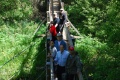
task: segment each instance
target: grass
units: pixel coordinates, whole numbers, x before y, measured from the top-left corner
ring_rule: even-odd
[[[17,80],[15,79],[21,78],[25,74],[27,75],[23,77],[25,77],[28,77],[27,73],[28,74],[32,74],[34,73],[35,75],[36,71],[35,70],[36,64],[40,62],[38,59],[36,62],[37,56],[43,48],[44,47],[39,47],[41,46],[45,45],[44,44],[43,38],[38,38],[33,40],[33,34],[35,30],[38,26],[38,23],[34,23],[33,21],[23,21],[17,22],[16,20],[16,23],[10,24],[5,24],[1,26],[0,31],[0,55],[3,55],[1,56],[0,57],[0,66],[1,66],[6,62],[12,58],[14,58],[12,57],[19,53],[27,47],[29,48],[25,50],[27,51],[25,51],[20,55],[13,60],[8,63],[1,68],[0,69],[0,80],[9,80],[11,78]],[[42,30],[46,28],[45,27],[43,24],[40,29],[38,34],[43,34],[45,30]],[[28,47],[32,41],[33,44],[35,45],[33,45],[29,47]],[[42,61],[46,58],[44,58],[44,59],[40,61],[42,62],[44,62]],[[44,54],[43,56],[45,56]],[[40,64],[42,64],[41,62]]]
[[[27,79],[29,80],[29,78],[34,79],[38,78],[40,74],[43,70],[39,70],[38,68],[44,66],[45,64],[45,49],[42,53],[42,50],[46,47],[42,46],[45,45],[45,36],[44,38],[40,37],[36,37],[36,36],[37,35],[44,34],[46,30],[45,27],[45,25],[43,24],[40,29],[36,34],[36,35],[33,35],[35,30],[36,30],[40,22],[40,20],[35,21],[36,19],[33,20],[33,18],[35,10],[32,6],[33,6],[31,1],[27,0],[17,0],[13,1],[0,1],[2,3],[0,13],[0,56],[0,80],[11,80],[9,79],[15,80],[23,78],[23,79]],[[9,63],[5,64],[7,62]],[[7,61],[11,61],[9,62]],[[15,56],[17,57],[14,57]]]
[[[35,67],[39,67],[44,66],[45,62],[45,51],[41,52],[45,47],[42,45],[45,45],[45,36],[44,38],[40,37],[36,37],[36,36],[37,35],[44,34],[46,29],[45,30],[45,25],[43,24],[40,29],[36,34],[36,35],[33,35],[35,30],[36,30],[40,22],[40,20],[38,21],[34,21],[36,20],[35,17],[33,21],[33,18],[34,14],[33,13],[35,12],[31,1],[27,0],[17,0],[13,1],[11,0],[9,1],[0,1],[1,4],[2,2],[0,13],[0,56],[0,80],[10,80],[8,79],[16,80],[21,78],[28,79],[30,78],[33,79],[37,78],[42,71],[43,70],[39,70]],[[9,62],[6,64],[4,63]],[[11,60],[10,61],[10,62],[7,61]],[[15,58],[13,57],[16,56]]]

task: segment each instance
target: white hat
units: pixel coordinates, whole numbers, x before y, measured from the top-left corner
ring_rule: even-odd
[[[57,13],[55,13],[57,12],[53,13],[53,15],[57,17]]]
[[[50,22],[47,22],[47,24],[50,24]]]
[[[57,13],[55,12],[52,14],[57,15]]]
[[[63,35],[60,33],[57,34],[58,37]]]
[[[59,10],[63,11],[65,9],[62,8]]]

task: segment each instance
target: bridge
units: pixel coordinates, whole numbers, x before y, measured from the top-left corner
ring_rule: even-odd
[[[49,24],[52,20],[53,22],[53,13],[57,13],[59,15],[61,7],[63,10],[64,8],[64,2],[63,2],[60,0],[47,0],[47,11],[46,20],[45,18],[35,31],[32,37],[34,37],[36,33],[37,33],[40,28],[40,27],[47,19],[47,28]],[[66,16],[67,20],[64,26],[62,36],[63,34],[63,40],[67,40],[70,45],[70,46],[74,46],[74,43],[73,43],[76,37],[77,38],[82,38],[79,32],[73,25],[70,21],[67,16],[67,11],[64,10],[64,12]],[[43,71],[43,73],[38,74],[41,75],[35,80],[41,80],[42,75],[41,77],[42,74],[43,76],[44,71],[46,72],[46,80],[54,80],[53,65],[53,63],[52,58],[48,58],[48,56],[47,58],[48,52],[46,48],[42,51],[41,52],[41,53],[46,50],[46,59],[45,68],[47,68]],[[30,45],[17,54],[15,55],[1,66],[0,65],[0,69],[1,69],[7,64],[11,61],[13,60],[22,54],[28,49],[32,46],[36,45],[35,44],[35,42],[31,42]],[[45,36],[46,36],[46,47],[48,47],[47,44],[51,37],[51,35],[49,31],[47,30],[46,29],[46,34],[42,35]],[[79,36],[72,36],[72,34],[70,34],[70,30],[74,30],[78,35]],[[8,80],[12,80],[12,78],[16,76],[16,73],[15,74]],[[41,66],[40,65],[41,69],[45,69]],[[19,73],[21,71],[16,72]],[[28,79],[23,79],[26,80]]]
[[[59,15],[61,7],[63,10],[64,8],[64,2],[63,2],[60,0],[49,0],[47,3],[47,24],[48,26],[50,22],[53,21],[53,13],[57,13],[57,15]],[[66,14],[67,21],[65,25],[64,26],[62,36],[63,34],[63,40],[67,40],[70,45],[71,46],[75,46],[73,44],[75,37],[70,34],[70,29],[74,30],[79,36],[78,38],[81,38],[80,35],[79,31],[75,28],[68,18],[67,15],[67,11],[64,10],[65,16]],[[53,63],[52,58],[50,58],[46,57],[46,76],[46,80],[55,80],[54,77],[53,67]],[[51,39],[51,35],[49,31],[46,32],[47,40],[45,41],[49,41]],[[46,51],[46,56],[48,55],[48,51]]]

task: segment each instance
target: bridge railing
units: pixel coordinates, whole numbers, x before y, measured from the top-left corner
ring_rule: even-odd
[[[70,46],[73,46],[73,42],[71,36],[70,36],[70,30],[69,29],[71,28],[71,29],[74,29],[75,32],[78,34],[78,36],[80,36],[81,39],[82,37],[79,31],[75,28],[75,26],[71,23],[71,21],[68,19],[68,16],[67,16],[67,11],[64,10],[66,16],[66,24],[63,30],[63,35],[67,35],[65,37],[63,36],[64,39],[67,39]],[[82,73],[78,74],[78,76],[80,80],[83,80],[83,76],[82,76]],[[64,2],[61,2],[61,8],[64,9]],[[75,78],[74,80],[76,80]],[[69,27],[71,27],[69,28]],[[61,0],[60,0],[61,1]]]
[[[54,76],[53,67],[53,62],[52,58],[48,58],[46,57],[46,80],[54,80]],[[68,40],[68,43],[71,45],[69,46],[73,46],[72,39],[71,39],[69,30],[67,26],[65,25],[64,24],[63,33],[63,38],[64,40]],[[51,22],[53,19],[52,15],[54,10],[53,9],[53,0],[50,0],[49,5],[49,11],[47,11],[47,15],[49,20],[46,21],[49,22]],[[63,5],[64,3],[60,1],[62,0],[59,0],[59,7],[61,8],[65,7]],[[46,56],[48,55],[48,51],[46,51]],[[48,24],[49,24],[50,23],[48,23]],[[48,41],[48,40],[47,39],[47,41]]]
[[[54,79],[53,66],[53,62],[52,58],[49,58],[49,61],[46,60],[47,64],[46,71],[47,69],[47,74],[46,77],[47,75],[46,80],[55,80]],[[68,24],[64,25],[63,32],[63,38],[64,40],[68,40],[69,45],[72,46],[73,46],[73,42],[71,37],[70,34],[69,27],[66,25]],[[49,22],[53,20],[52,16],[53,10],[54,12],[53,7],[53,0],[50,0],[49,4],[49,8],[48,15],[49,13],[48,18],[49,16]],[[67,12],[65,10],[65,13],[67,18],[67,22],[71,28],[75,30],[80,37],[80,33],[79,32],[70,21],[67,16]],[[59,6],[59,7],[64,9],[64,4],[65,3],[61,2],[61,0],[59,0],[60,5]],[[48,54],[46,51],[46,56]],[[48,78],[49,75],[49,79]],[[47,59],[47,58],[46,57],[46,59]]]
[[[48,51],[46,49],[46,80],[54,80],[54,76],[53,67],[53,62],[52,57],[48,58],[47,55],[48,55]],[[48,3],[49,9],[47,12],[47,19],[48,17],[47,22],[48,22],[47,26],[49,26],[50,22],[53,21],[53,15],[52,17],[53,13],[53,0],[49,0],[49,5]],[[51,39],[51,35],[49,31],[47,33],[46,31],[46,36],[50,38],[46,38],[46,46],[48,49],[48,45],[47,45],[49,40]]]
[[[64,11],[66,15],[67,22],[69,23],[69,26],[73,28],[80,37],[80,33],[71,22],[68,18],[67,13],[67,11]],[[61,8],[64,9],[64,2],[61,2]]]

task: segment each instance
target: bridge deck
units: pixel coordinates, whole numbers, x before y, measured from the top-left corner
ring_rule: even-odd
[[[47,23],[49,24],[53,19],[52,13],[57,12],[57,13],[59,16],[60,8],[62,8],[64,9],[64,4],[65,3],[61,2],[61,0],[50,0],[48,12],[47,10]],[[53,68],[53,64],[51,60],[52,59],[50,59],[46,57],[46,65],[47,63],[46,72],[46,80],[54,80]],[[68,28],[72,26],[67,27],[67,25],[65,25],[63,29],[63,33],[62,36],[63,34],[63,39],[66,40],[68,40],[68,43],[71,45],[69,46],[73,46],[72,37],[71,39],[70,33]],[[51,35],[49,31],[47,33],[47,39],[51,39]],[[67,12],[65,10],[65,12],[67,16]],[[70,23],[69,21],[68,23]],[[47,56],[47,53],[46,54]]]

